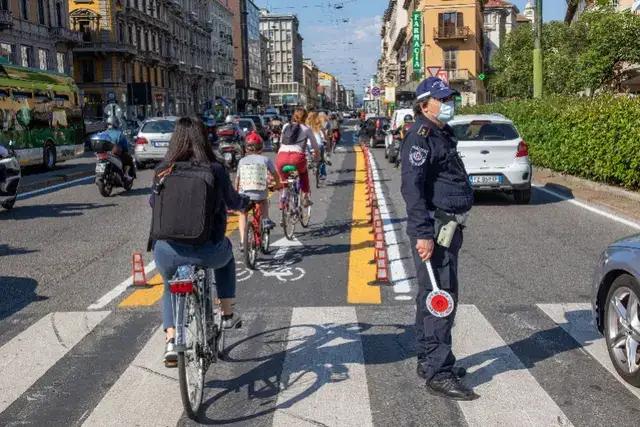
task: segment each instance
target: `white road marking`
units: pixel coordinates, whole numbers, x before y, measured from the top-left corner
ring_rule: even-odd
[[[100,298],[95,302],[93,304],[89,305],[88,310],[98,310],[102,309],[127,290],[128,287],[132,286],[133,282],[133,276],[130,277],[115,287]],[[145,274],[149,277],[150,272],[154,270],[156,267],[155,261],[151,261],[145,268]]]
[[[383,227],[385,235],[385,242],[387,246],[387,252],[389,263],[390,277],[393,284],[393,289],[396,294],[406,294],[411,292],[411,284],[402,260],[399,244],[399,240],[395,229],[392,220],[384,194],[380,181],[380,177],[375,159],[369,151],[370,162],[380,214],[383,222]],[[395,300],[405,300],[406,295],[396,295]]]
[[[73,185],[74,184],[83,182],[91,180],[95,178],[95,174],[91,176],[85,177],[69,181],[32,191],[18,194],[18,200],[43,193],[46,193],[52,190]]]
[[[306,307],[293,309],[290,329],[287,341],[287,351],[281,377],[280,391],[273,420],[273,427],[306,426],[313,425],[366,427],[373,425],[360,331],[354,307]],[[317,325],[304,328],[298,325]]]
[[[8,407],[37,381],[43,375],[101,322],[111,312],[57,312],[48,314],[15,337],[0,348],[0,413]]]
[[[280,282],[297,281],[306,275],[306,271],[300,267],[294,267],[291,265],[295,264],[296,260],[286,260],[286,256],[291,248],[304,246],[295,236],[292,241],[284,237],[271,245],[278,248],[272,261],[260,261],[256,262],[256,268],[261,272],[264,277],[276,277]]]
[[[587,204],[561,194],[543,187],[539,185],[534,185],[535,188],[559,199],[567,202],[609,219],[630,227],[636,230],[640,230],[640,225],[638,223],[624,218],[606,211]]]
[[[537,306],[558,325],[576,340],[588,354],[592,357],[606,369],[622,384],[632,393],[640,399],[640,389],[634,387],[627,383],[619,376],[612,363],[609,356],[605,339],[596,328],[593,323],[591,303],[565,303],[563,304],[538,304]]]
[[[546,426],[557,425],[568,426],[572,424],[555,402],[540,385],[477,308],[471,305],[460,305],[456,318],[456,324],[453,330],[454,351],[460,363],[468,369],[469,374],[466,382],[471,385],[477,384],[474,388],[481,397],[475,401],[465,402],[458,402],[469,426]]]
[[[160,327],[120,377],[94,409],[83,425],[92,426],[175,426],[183,414],[183,408],[179,393],[178,370],[165,368],[162,359],[162,352],[164,348],[164,332]]]

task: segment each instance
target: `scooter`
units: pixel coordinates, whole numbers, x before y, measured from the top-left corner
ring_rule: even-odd
[[[218,150],[224,162],[226,168],[230,171],[235,171],[240,160],[243,156],[243,147],[241,141],[241,137],[237,129],[233,126],[228,125],[219,129],[217,133],[219,139],[218,142]]]
[[[13,141],[9,141],[9,147],[7,150],[8,156],[4,157],[0,156],[0,206],[8,211],[13,208],[16,200],[18,187],[21,177],[21,168],[13,148]]]
[[[91,137],[91,145],[96,154],[97,162],[95,172],[95,182],[98,187],[100,194],[104,197],[109,197],[115,187],[120,187],[127,191],[131,190],[135,177],[135,171],[130,171],[131,177],[125,176],[123,164],[122,160],[116,155],[112,153],[113,147],[113,142],[102,139],[97,135]]]

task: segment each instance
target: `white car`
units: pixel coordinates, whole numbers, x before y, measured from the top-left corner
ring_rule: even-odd
[[[474,190],[483,191],[500,191],[512,193],[516,202],[520,204],[528,204],[531,197],[532,168],[528,154],[528,146],[519,134],[512,121],[499,114],[488,115],[459,115],[449,122],[458,141],[458,149]]]
[[[404,108],[395,110],[391,118],[390,125],[390,129],[387,133],[385,137],[385,158],[388,158],[389,154],[389,148],[393,142],[393,137],[392,132],[398,129],[403,122],[406,115],[410,115],[414,116],[414,111],[410,108]]]

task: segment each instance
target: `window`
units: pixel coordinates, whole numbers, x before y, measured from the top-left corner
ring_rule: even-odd
[[[13,51],[12,47],[10,44],[4,43],[0,43],[0,57],[6,58],[9,62],[11,62],[13,55],[12,56]]]
[[[87,83],[95,81],[94,65],[93,61],[82,61],[81,66],[81,73],[83,82]]]
[[[121,82],[126,83],[127,83],[126,72],[126,64],[123,60],[121,63],[120,61],[121,71],[120,69],[121,77]]]
[[[463,17],[463,13],[459,12],[447,12],[439,14],[439,32],[447,34],[455,34],[458,30],[464,26]]]
[[[21,15],[23,20],[27,20],[29,19],[28,8],[29,8],[28,4],[28,0],[21,0]]]
[[[0,10],[9,10],[9,5],[8,0],[1,0],[0,3]]]
[[[57,65],[57,71],[62,74],[66,73],[65,72],[65,58],[64,53],[58,52],[56,53]]]
[[[33,55],[33,47],[29,46],[21,46],[21,55],[20,64],[24,67],[32,67],[33,65],[34,60]]]
[[[447,70],[456,70],[457,68],[457,62],[458,50],[456,49],[445,49],[443,53],[444,53],[444,69]]]
[[[56,2],[56,7],[55,5],[56,13],[56,22],[58,27],[64,27],[63,22],[62,2]]]
[[[40,25],[46,25],[45,16],[44,4],[44,0],[38,0],[38,21]]]
[[[42,70],[47,70],[48,66],[47,55],[47,51],[43,49],[38,49],[38,53],[39,67]]]

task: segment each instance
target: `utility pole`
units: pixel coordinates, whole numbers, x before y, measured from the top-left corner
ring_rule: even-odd
[[[535,13],[535,41],[533,53],[533,84],[534,98],[541,98],[543,90],[543,73],[542,50],[541,44],[542,34],[542,0],[536,0]]]

